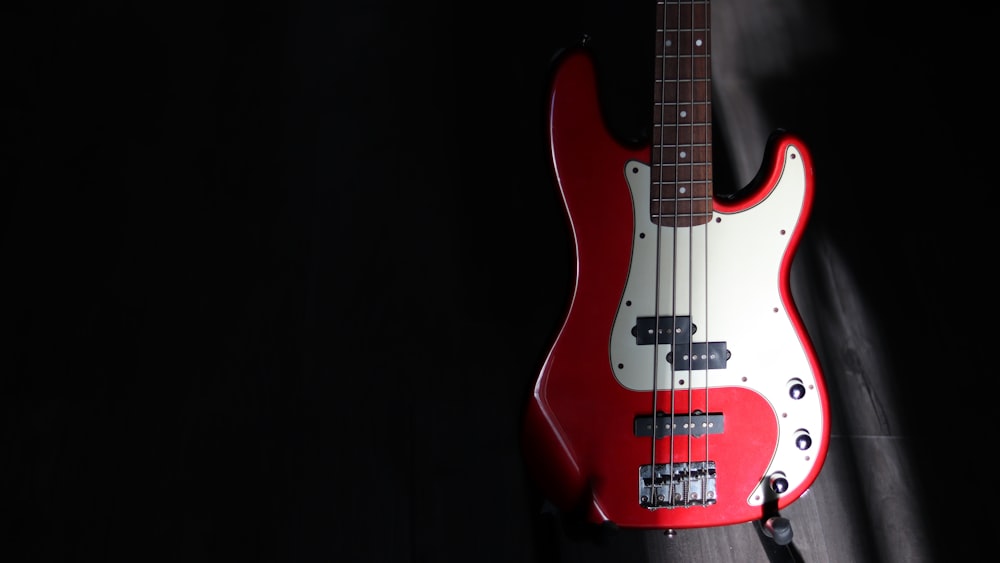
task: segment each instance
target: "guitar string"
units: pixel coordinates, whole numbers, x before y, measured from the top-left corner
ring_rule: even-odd
[[[656,214],[654,276],[653,346],[652,393],[652,433],[650,443],[650,497],[648,501],[651,506],[658,506],[656,458],[658,422],[658,361],[660,350],[660,301],[659,297],[660,275],[662,199],[663,193],[662,160],[664,136],[662,103],[664,86],[663,77],[663,66],[666,54],[663,44],[663,39],[658,32],[656,38],[658,42],[655,53],[663,53],[660,63],[659,79],[654,82],[654,112],[656,103],[660,105],[660,127],[656,128],[652,154],[655,167],[651,171],[651,178],[655,178],[657,185],[657,205]],[[658,1],[657,6],[664,19],[666,16],[666,9]],[[658,22],[658,29],[666,30],[665,22]],[[654,150],[660,153],[654,155]]]
[[[694,59],[694,3],[687,3],[687,21],[684,20],[684,2],[674,4],[676,8],[676,34],[674,67],[675,101],[684,103],[688,110],[688,115],[681,115],[681,104],[675,104],[673,156],[674,180],[672,301],[672,312],[675,326],[672,332],[671,407],[671,417],[675,421],[677,406],[676,394],[681,383],[677,378],[678,362],[688,361],[687,406],[684,428],[686,449],[680,473],[672,470],[672,474],[683,476],[674,485],[680,487],[671,496],[671,505],[676,499],[683,505],[689,504],[692,471],[691,440],[692,436],[691,381],[693,370],[693,343],[695,320],[692,295],[694,262],[693,258],[695,190],[693,125],[697,120],[695,90],[692,74],[685,83],[682,73],[682,65],[686,61],[691,71]],[[686,228],[687,238],[687,281],[686,307],[688,320],[686,342],[678,342],[676,320],[680,313],[678,306],[680,295],[678,269],[680,265],[680,234]],[[672,446],[671,465],[675,457],[676,438],[672,433]],[[688,207],[685,212],[681,207],[686,203]]]
[[[695,233],[695,210],[698,200],[698,181],[695,168],[697,160],[694,153],[696,144],[695,129],[699,123],[697,87],[693,66],[697,56],[696,42],[697,32],[695,13],[698,2],[694,1],[688,3],[687,39],[683,43],[687,51],[686,58],[689,74],[685,84],[688,91],[687,99],[690,105],[689,120],[685,125],[687,136],[686,147],[690,153],[685,163],[688,194],[687,229],[687,306],[691,330],[686,344],[687,372],[686,410],[688,423],[686,427],[686,455],[684,501],[687,506],[692,502],[690,487],[694,470],[694,462],[692,457],[693,421],[692,399],[694,390],[693,383],[696,364],[694,336],[699,319],[695,317],[696,310],[693,298],[695,259],[694,247]]]
[[[704,0],[703,11],[704,47],[703,51],[704,69],[704,119],[701,125],[704,138],[704,165],[705,190],[703,195],[705,199],[704,250],[703,272],[704,316],[704,338],[706,345],[706,358],[703,370],[704,390],[704,416],[707,424],[709,417],[709,375],[711,352],[709,348],[710,338],[708,321],[710,317],[709,312],[708,286],[709,244],[709,229],[712,217],[712,170],[713,156],[711,150],[711,72],[711,13],[710,0]],[[709,444],[710,438],[709,425],[703,426],[704,446],[704,466],[701,474],[701,502],[704,506],[709,500],[707,496],[709,477]]]

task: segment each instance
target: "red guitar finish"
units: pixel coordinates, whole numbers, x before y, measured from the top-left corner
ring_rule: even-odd
[[[817,360],[791,296],[788,273],[813,197],[811,158],[798,139],[786,134],[775,137],[763,173],[734,200],[715,197],[711,185],[711,121],[707,0],[669,3],[659,9],[654,142],[645,150],[625,149],[607,133],[599,106],[594,69],[589,53],[581,49],[564,54],[552,82],[549,119],[552,160],[577,251],[575,284],[569,311],[538,377],[526,416],[523,435],[528,468],[548,499],[567,513],[581,511],[592,523],[612,522],[622,527],[676,529],[727,525],[758,520],[798,499],[816,479],[825,458],[829,439],[828,399]]]

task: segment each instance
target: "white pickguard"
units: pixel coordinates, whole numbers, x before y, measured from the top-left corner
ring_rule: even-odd
[[[740,386],[756,391],[772,405],[779,428],[779,442],[766,476],[781,470],[793,489],[805,479],[812,466],[810,452],[820,451],[824,415],[810,361],[780,297],[781,263],[801,215],[806,187],[806,175],[802,161],[793,145],[785,151],[781,176],[773,190],[757,205],[735,214],[715,212],[709,224],[692,227],[659,227],[650,221],[650,166],[637,161],[628,162],[624,168],[632,196],[635,228],[629,275],[611,333],[609,354],[612,369],[621,385],[634,391],[649,391],[655,388],[662,390]],[[667,359],[671,341],[639,346],[632,331],[638,317],[651,317],[657,314],[661,316],[689,316],[696,329],[693,342],[724,342],[731,355],[724,369],[672,371]],[[813,440],[812,447],[802,452],[794,446],[795,435],[806,429]],[[789,387],[797,380],[808,390],[802,399],[790,400]],[[766,498],[763,480],[747,501],[760,505]]]

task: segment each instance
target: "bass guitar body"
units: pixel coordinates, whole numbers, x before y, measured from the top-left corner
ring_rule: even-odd
[[[810,156],[796,136],[776,134],[759,177],[735,199],[712,196],[709,104],[697,104],[698,89],[658,85],[656,142],[642,151],[622,146],[608,134],[599,105],[595,73],[590,54],[581,49],[564,54],[551,83],[549,125],[552,162],[572,232],[576,271],[569,310],[536,380],[525,421],[523,438],[528,466],[540,489],[553,504],[596,523],[612,523],[621,527],[679,529],[728,525],[758,520],[798,499],[816,479],[825,458],[829,439],[828,401],[820,368],[790,293],[790,267],[811,206],[813,183]],[[667,70],[657,80],[684,79],[685,72]]]

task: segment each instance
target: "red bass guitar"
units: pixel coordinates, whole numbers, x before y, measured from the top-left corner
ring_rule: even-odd
[[[713,194],[709,0],[658,2],[652,143],[641,151],[623,147],[608,134],[598,102],[595,67],[583,48],[563,54],[552,80],[549,123],[552,162],[573,236],[576,272],[569,310],[538,376],[526,414],[523,439],[530,472],[549,501],[567,512],[582,512],[589,521],[635,528],[685,529],[756,521],[800,498],[817,477],[827,454],[830,428],[828,399],[819,364],[790,292],[790,267],[813,200],[812,159],[799,139],[786,133],[775,133],[759,178],[729,198]]]

